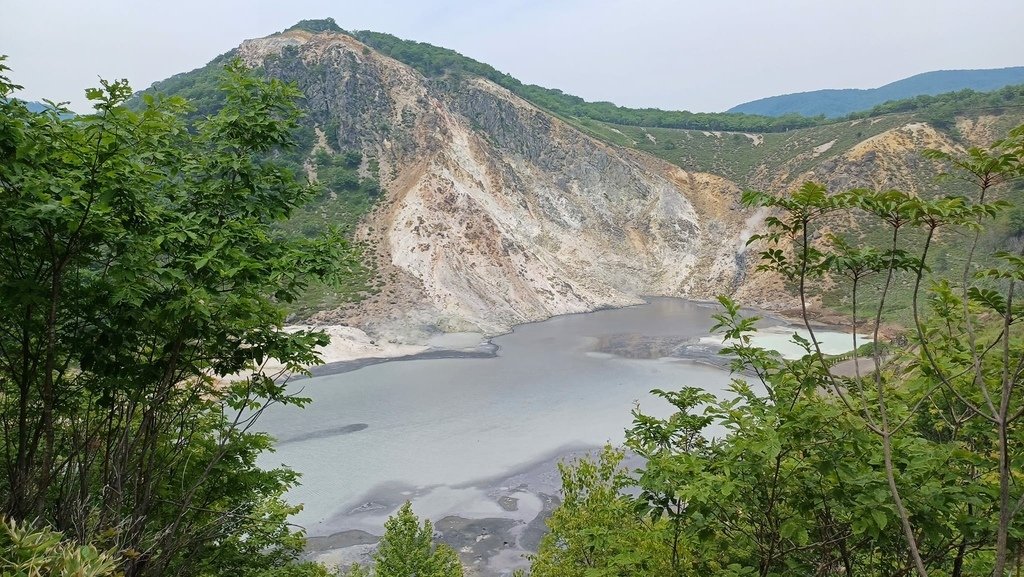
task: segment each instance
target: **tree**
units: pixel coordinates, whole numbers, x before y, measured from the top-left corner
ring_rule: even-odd
[[[596,459],[583,459],[570,464],[559,464],[562,483],[563,501],[546,522],[550,530],[542,539],[538,552],[531,560],[531,576],[536,577],[569,577],[597,575],[670,575],[666,544],[660,538],[661,526],[635,515],[633,502],[621,493],[632,483],[628,472],[621,467],[624,452],[606,446]]]
[[[1019,328],[1024,312],[1013,300],[1017,282],[1024,277],[1024,253],[999,250],[986,255],[980,242],[985,223],[1012,206],[1004,200],[993,200],[999,186],[1024,176],[1024,126],[987,149],[971,148],[962,156],[932,150],[927,156],[949,163],[973,188],[974,196],[952,195],[928,200],[899,191],[857,190],[834,194],[811,182],[787,198],[748,192],[744,199],[747,204],[779,211],[767,221],[769,232],[759,238],[775,245],[762,252],[765,269],[778,272],[798,286],[805,324],[814,339],[807,308],[811,284],[821,279],[846,277],[851,293],[851,323],[855,332],[865,327],[874,336],[868,373],[845,379],[832,374],[815,342],[812,358],[822,367],[819,386],[826,388],[881,441],[884,470],[891,498],[915,572],[923,577],[938,563],[923,548],[928,539],[942,529],[922,526],[933,520],[934,507],[926,503],[910,504],[922,488],[907,482],[896,460],[937,437],[945,446],[967,453],[969,462],[953,486],[974,491],[971,514],[986,519],[988,525],[958,523],[953,572],[960,575],[968,549],[973,546],[992,549],[991,573],[1003,576],[1011,551],[1011,534],[1021,530],[1014,521],[1024,497],[1013,481],[1024,407],[1018,399],[1024,344]],[[878,341],[887,304],[896,298],[896,278],[909,275],[914,354],[886,355]],[[886,232],[887,243],[879,247],[856,248],[846,239],[834,236],[816,241],[831,212],[854,211]],[[929,267],[930,251],[946,229],[960,230],[966,240],[963,269],[955,273],[933,274]],[[866,316],[858,307],[858,292],[867,276],[878,276],[881,284]],[[989,485],[992,476],[998,479],[998,488]]]
[[[410,507],[411,503],[406,501],[396,515],[390,517],[385,524],[385,530],[374,556],[376,577],[462,577],[463,570],[456,552],[448,546],[443,544],[435,546],[433,542],[433,528],[429,520],[424,520],[422,526]]]
[[[185,101],[147,96],[139,113],[122,106],[133,92],[123,80],[86,91],[95,104],[94,114],[67,118],[61,108],[35,115],[9,96],[17,87],[0,75],[0,341],[0,508],[14,519],[42,521],[79,541],[118,551],[126,575],[211,573],[244,559],[240,573],[254,573],[290,562],[301,550],[301,534],[290,531],[282,495],[297,479],[290,470],[259,470],[255,457],[272,447],[269,438],[251,430],[256,417],[272,403],[304,403],[288,393],[283,375],[317,362],[316,347],[327,343],[327,336],[316,331],[284,332],[282,305],[295,299],[311,279],[331,280],[351,265],[344,240],[336,233],[313,239],[284,239],[273,227],[314,194],[288,171],[267,160],[273,150],[290,147],[299,112],[293,85],[253,78],[238,62],[224,67],[224,106],[215,114],[187,125]]]

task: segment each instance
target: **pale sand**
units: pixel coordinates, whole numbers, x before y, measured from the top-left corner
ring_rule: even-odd
[[[327,346],[317,349],[324,363],[329,363],[369,358],[391,358],[412,355],[428,351],[429,345],[395,343],[374,339],[360,329],[342,325],[291,325],[284,327],[286,331],[292,332],[302,330],[316,330],[325,332],[331,337],[331,342]]]
[[[353,370],[369,365],[396,359],[459,357],[480,357],[493,356],[496,350],[484,334],[467,332],[451,333],[440,333],[429,338],[425,344],[401,343],[373,338],[361,329],[343,325],[288,325],[282,329],[289,333],[304,330],[315,330],[327,333],[330,338],[330,344],[316,348],[322,363],[307,368],[314,377]],[[262,367],[262,372],[276,379],[288,377],[284,365],[275,359],[268,359]],[[223,383],[243,380],[252,375],[249,370],[217,379]]]

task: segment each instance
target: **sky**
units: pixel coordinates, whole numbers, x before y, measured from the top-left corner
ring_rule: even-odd
[[[1024,65],[1024,0],[655,0],[175,0],[156,2],[97,0],[0,0],[0,54],[8,55],[9,77],[26,88],[19,95],[28,100],[70,101],[72,110],[88,111],[83,89],[98,85],[98,79],[127,78],[137,90],[169,76],[199,67],[248,38],[262,37],[293,25],[297,20],[333,17],[343,29],[376,31],[451,48],[529,83],[557,89],[591,100],[611,101],[624,106],[715,112],[761,97],[826,88],[872,88],[921,72],[944,69],[993,68]]]

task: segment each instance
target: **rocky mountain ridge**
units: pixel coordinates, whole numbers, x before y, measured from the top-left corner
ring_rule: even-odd
[[[726,178],[714,164],[683,168],[673,155],[649,153],[621,143],[541,109],[480,76],[431,79],[343,33],[295,28],[269,37],[245,41],[235,52],[249,65],[299,85],[310,118],[335,153],[355,149],[376,160],[385,194],[355,233],[370,246],[385,286],[356,306],[319,313],[313,320],[358,326],[377,338],[420,344],[439,331],[497,334],[516,324],[563,314],[638,303],[643,294],[705,299],[732,292],[749,304],[781,310],[794,304],[783,284],[757,271],[744,245],[765,215],[745,211],[739,204],[741,185],[783,192],[811,178],[840,189],[855,186],[898,187],[924,193],[935,188],[919,152],[925,148],[959,149],[986,139],[1001,120],[964,120],[958,139],[909,117],[851,121],[843,135],[828,139],[830,126],[765,136],[676,130],[677,142],[697,148],[713,140],[725,155],[760,154],[743,177]],[[646,144],[659,142],[654,133],[643,128]]]
[[[641,294],[669,294],[705,298],[735,288],[743,272],[737,263],[738,240],[747,218],[738,207],[739,188],[727,180],[707,173],[691,173],[644,154],[612,146],[585,135],[485,79],[466,79],[457,92],[440,91],[406,65],[373,52],[347,35],[296,30],[244,43],[237,52],[247,63],[300,84],[311,117],[337,120],[336,141],[377,158],[386,195],[356,234],[364,240],[377,239],[377,255],[384,277],[392,279],[382,292],[346,315],[322,315],[340,321],[355,321],[374,332],[396,337],[422,336],[434,330],[499,333],[515,324],[563,314],[637,303]]]

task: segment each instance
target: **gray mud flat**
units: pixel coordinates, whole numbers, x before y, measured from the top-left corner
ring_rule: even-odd
[[[426,360],[433,359],[472,359],[493,358],[497,352],[497,346],[490,343],[480,345],[474,350],[429,350],[419,353],[397,357],[383,358],[374,357],[327,363],[309,368],[310,376],[294,376],[293,380],[298,381],[302,379],[329,376],[354,371],[370,366],[390,362]]]
[[[490,576],[507,575],[516,569],[528,567],[527,556],[537,551],[541,539],[547,531],[546,520],[561,502],[555,494],[559,485],[557,463],[588,457],[597,450],[566,450],[564,454],[533,464],[502,478],[483,480],[475,488],[481,490],[509,516],[489,517],[469,517],[449,515],[434,521],[435,539],[450,546],[458,553],[463,564],[471,570],[471,575]],[[307,542],[306,558],[344,567],[353,563],[373,564],[372,553],[381,535],[357,529],[350,529],[325,536],[310,537]],[[394,504],[404,502],[405,489],[396,485],[384,485],[367,502],[343,514],[351,518],[381,510],[393,511]],[[525,512],[519,507],[522,501],[535,499],[541,506]],[[635,457],[625,464],[631,467],[639,464]]]
[[[307,553],[317,553],[337,549],[341,549],[359,545],[373,545],[379,542],[380,537],[361,530],[347,530],[327,536],[311,537],[307,539],[306,548]]]

